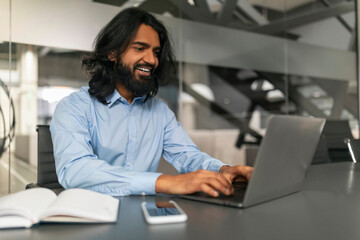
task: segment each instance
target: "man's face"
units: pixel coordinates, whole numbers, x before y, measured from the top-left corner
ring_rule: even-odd
[[[126,50],[120,56],[123,66],[128,68],[132,71],[133,75],[136,80],[143,81],[152,75],[159,63],[158,57],[160,53],[160,45],[159,36],[157,32],[151,27],[142,23],[139,28],[135,36],[130,43]]]
[[[120,56],[120,58],[116,62],[114,58],[109,58],[113,61],[115,61],[116,70],[113,72],[115,80],[132,93],[133,97],[140,97],[152,92],[156,91],[158,86],[157,79],[154,73],[159,63],[158,57],[160,52],[160,43],[158,34],[152,27],[142,24],[139,28],[136,34],[125,51]]]

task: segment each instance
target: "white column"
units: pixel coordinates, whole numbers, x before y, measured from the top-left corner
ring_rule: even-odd
[[[30,135],[36,133],[37,115],[37,95],[38,73],[38,56],[35,47],[31,45],[27,45],[17,44],[17,51],[18,69],[20,76],[20,89],[18,99],[19,116],[16,117],[18,126],[17,130],[17,134],[26,135]]]
[[[179,99],[180,99],[182,106],[182,112],[179,116],[179,120],[185,130],[197,129],[196,122],[197,115],[196,113],[196,109],[199,105],[196,100],[186,93],[182,93]],[[196,83],[200,83],[206,85],[204,86],[209,86],[209,78],[208,67],[205,65],[187,63],[183,63],[182,71],[183,80],[190,86]]]

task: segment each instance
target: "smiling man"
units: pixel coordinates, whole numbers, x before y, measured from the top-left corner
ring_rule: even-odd
[[[83,87],[80,91],[65,98],[58,104],[50,126],[54,148],[56,168],[59,181],[64,188],[84,188],[115,196],[123,195],[164,193],[171,194],[188,194],[201,191],[215,197],[221,192],[227,195],[234,193],[231,183],[235,179],[249,179],[253,169],[242,165],[230,167],[202,152],[197,148],[177,121],[173,112],[162,102],[154,97],[157,93],[159,85],[165,84],[175,77],[175,67],[171,45],[166,28],[152,15],[138,8],[129,8],[119,13],[101,30],[96,39],[94,52],[83,59],[83,65],[89,77],[89,87]],[[181,174],[173,176],[156,172],[161,156],[175,167]]]

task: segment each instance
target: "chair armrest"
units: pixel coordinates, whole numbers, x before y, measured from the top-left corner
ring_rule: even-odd
[[[29,183],[31,184],[27,184],[25,188],[26,189],[36,188],[40,187],[38,184],[34,183]]]

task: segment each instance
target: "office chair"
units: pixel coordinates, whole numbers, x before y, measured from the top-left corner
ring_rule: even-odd
[[[330,163],[331,161],[326,143],[325,136],[323,133],[322,136],[321,136],[318,144],[311,164],[319,164]]]
[[[26,186],[26,189],[30,188],[39,187],[49,188],[56,193],[58,193],[65,189],[59,184],[55,168],[55,162],[53,154],[53,146],[50,131],[48,125],[37,125],[38,145],[38,166],[37,179],[37,183],[31,183]]]
[[[357,163],[360,157],[360,139],[353,139],[345,138],[344,141],[348,148],[351,158],[354,163]]]

